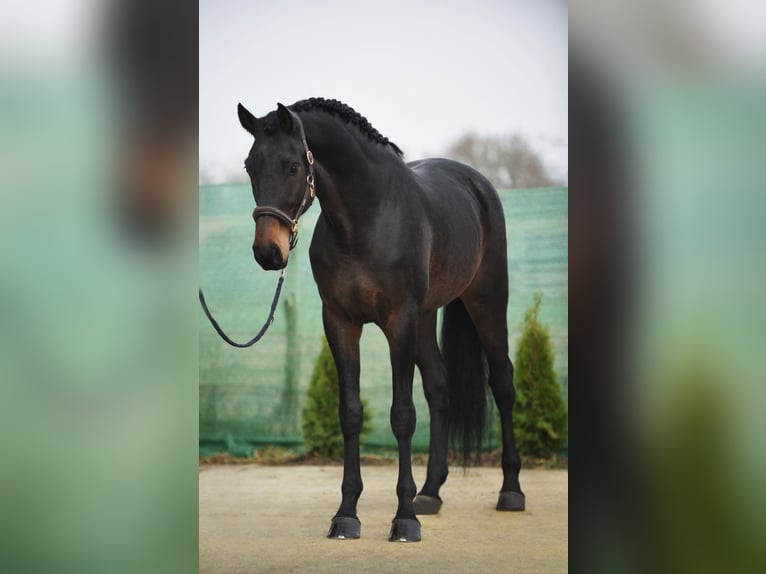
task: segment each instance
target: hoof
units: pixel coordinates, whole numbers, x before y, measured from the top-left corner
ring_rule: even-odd
[[[432,497],[420,494],[414,498],[413,502],[415,513],[418,515],[433,515],[438,513],[442,505],[442,500],[437,497]]]
[[[343,517],[333,517],[327,537],[334,539],[356,539],[360,538],[361,523],[357,518]]]
[[[500,492],[496,508],[497,510],[508,511],[523,511],[525,508],[525,497],[522,493],[510,491]]]
[[[389,537],[389,541],[396,542],[416,542],[421,540],[420,527],[420,522],[416,519],[399,518],[392,521],[392,525]]]

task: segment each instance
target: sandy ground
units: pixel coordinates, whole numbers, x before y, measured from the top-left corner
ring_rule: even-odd
[[[483,573],[493,572],[554,573],[567,571],[567,478],[567,470],[523,470],[521,480],[526,496],[526,512],[499,512],[494,509],[501,480],[501,470],[492,468],[474,468],[465,473],[454,468],[441,492],[444,504],[438,516],[421,516],[422,541],[418,543],[391,543],[386,540],[396,506],[395,490],[397,466],[363,467],[364,490],[358,506],[362,537],[358,540],[328,540],[325,536],[340,499],[341,467],[331,466],[202,466],[199,478],[200,523],[200,571],[207,573],[275,573],[354,572]],[[414,467],[415,482],[420,486],[425,478],[425,466]]]

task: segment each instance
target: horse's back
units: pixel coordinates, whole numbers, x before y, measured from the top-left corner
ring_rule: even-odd
[[[472,167],[456,161],[440,158],[432,158],[411,162],[407,164],[419,181],[428,209],[434,211],[432,221],[437,225],[442,222],[452,225],[467,218],[480,225],[485,240],[500,235],[505,239],[505,231],[503,207],[498,193],[486,177]]]
[[[431,158],[409,162],[407,165],[417,177],[421,184],[424,194],[444,203],[459,200],[461,196],[467,196],[470,201],[478,201],[477,206],[488,216],[492,214],[499,215],[503,220],[503,207],[498,193],[486,177],[470,166],[450,159],[438,158]]]

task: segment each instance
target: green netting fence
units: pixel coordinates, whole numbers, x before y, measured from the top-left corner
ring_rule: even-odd
[[[302,444],[300,415],[322,332],[321,303],[310,269],[308,247],[319,212],[318,205],[301,217],[299,245],[291,253],[282,296],[272,327],[261,342],[246,350],[231,348],[218,338],[200,309],[199,364],[199,429],[200,453],[222,452],[243,453],[258,445],[273,444],[295,447]],[[547,188],[500,191],[507,221],[510,298],[508,310],[510,346],[513,357],[525,308],[532,303],[535,291],[544,293],[540,319],[549,326],[556,356],[555,365],[566,400],[568,387],[568,188]],[[249,183],[200,186],[199,227],[200,281],[215,316],[233,339],[244,340],[255,334],[267,316],[279,273],[262,271],[252,258],[253,222],[251,215],[254,206]],[[396,449],[396,443],[388,422],[391,399],[391,377],[387,342],[376,325],[365,325],[361,345],[361,392],[372,412],[372,431],[365,446],[367,451]],[[428,411],[419,375],[416,371],[414,393],[418,424],[413,440],[413,451],[428,451]],[[288,322],[293,323],[294,340],[288,345]]]

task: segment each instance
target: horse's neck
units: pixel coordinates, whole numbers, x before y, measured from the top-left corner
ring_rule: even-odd
[[[343,241],[353,241],[354,233],[374,219],[385,204],[390,210],[392,194],[398,193],[397,186],[389,185],[391,165],[390,151],[386,149],[364,149],[357,143],[353,134],[340,132],[336,134],[329,133],[316,124],[304,122],[308,142],[317,161],[317,178],[316,193],[324,215]],[[381,157],[374,157],[377,152]],[[341,130],[346,128],[336,127]]]

